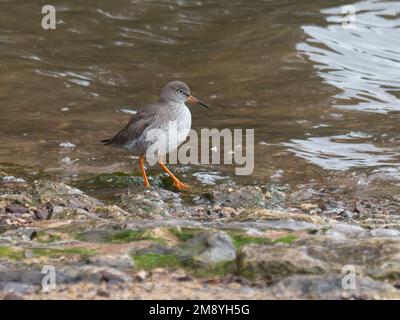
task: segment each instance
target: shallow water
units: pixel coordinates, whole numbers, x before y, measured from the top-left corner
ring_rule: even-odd
[[[133,159],[123,151],[102,146],[98,141],[113,134],[127,122],[130,110],[135,110],[157,98],[160,88],[169,80],[180,79],[190,84],[193,94],[213,107],[208,111],[192,106],[193,128],[255,128],[255,172],[249,177],[235,177],[232,166],[179,166],[182,175],[201,184],[208,185],[232,179],[237,182],[258,181],[306,182],[343,172],[383,172],[394,178],[399,177],[400,140],[399,136],[400,84],[400,1],[364,1],[352,4],[358,11],[354,29],[344,28],[341,24],[343,1],[243,1],[172,1],[90,1],[79,3],[75,1],[53,1],[57,9],[57,30],[41,30],[41,6],[30,1],[0,1],[0,110],[0,156],[1,170],[8,174],[38,174],[60,179],[81,179],[102,173],[132,170]],[[20,164],[25,170],[5,163]]]

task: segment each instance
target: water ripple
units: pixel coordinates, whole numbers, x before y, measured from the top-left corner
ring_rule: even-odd
[[[397,166],[400,164],[396,156],[397,153],[391,148],[380,148],[369,142],[361,140],[370,138],[370,136],[363,133],[353,132],[347,135],[340,135],[324,137],[312,137],[304,140],[298,139],[294,139],[287,143],[283,144],[298,156],[325,169],[332,170],[346,170],[352,168],[361,167]]]
[[[342,7],[329,8],[321,11],[325,15],[329,25],[325,27],[311,26],[304,26],[303,30],[308,37],[306,41],[297,45],[297,50],[308,57],[312,61],[316,63],[315,67],[325,82],[338,88],[342,91],[334,97],[338,99],[334,105],[340,108],[381,113],[400,110],[400,81],[399,77],[400,63],[400,39],[399,35],[400,21],[400,2],[380,2],[373,0],[357,2],[353,6],[356,10],[356,17],[354,28],[345,28],[340,24],[343,18]]]

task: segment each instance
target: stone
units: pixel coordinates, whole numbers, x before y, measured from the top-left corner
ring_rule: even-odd
[[[207,267],[211,267],[223,262],[233,261],[236,257],[236,250],[229,235],[227,233],[219,231],[206,231],[201,233],[186,241],[180,249],[179,252],[179,257],[185,261],[189,261],[197,265]]]
[[[296,248],[292,248],[285,246],[268,246],[250,245],[248,246],[244,246],[239,252],[237,262],[238,268],[238,272],[243,275],[252,278],[259,278],[272,281],[296,274],[320,274],[325,272],[330,269],[324,262],[309,256],[301,250]]]
[[[97,206],[95,210],[97,216],[104,219],[114,219],[121,220],[119,219],[125,220],[126,218],[131,216],[128,212],[116,205],[110,205],[108,206]]]
[[[211,200],[212,203],[227,207],[241,207],[245,208],[252,207],[264,207],[266,203],[266,200],[261,188],[254,186],[232,187],[223,185],[218,187],[214,189],[207,195]]]
[[[327,237],[314,237],[298,241],[298,244],[306,247],[309,255],[315,258],[330,264],[331,268],[340,271],[344,265],[352,265],[356,267],[359,272],[372,278],[377,279],[384,279],[393,280],[400,279],[400,239],[392,238],[374,238],[354,239],[338,240]]]
[[[296,203],[302,203],[302,202],[310,200],[312,198],[314,191],[312,190],[306,189],[308,190],[300,190],[290,193],[288,199],[289,197],[289,201]]]
[[[45,220],[50,218],[50,214],[48,210],[46,209],[35,209],[34,212],[34,217],[38,220]]]
[[[9,205],[5,207],[5,211],[9,213],[18,214],[26,213],[29,212],[29,209],[24,206],[16,204],[12,205]]]
[[[311,194],[296,194],[297,203],[288,201],[294,194],[287,193],[288,187],[260,186],[216,186],[208,195],[177,193],[157,188],[134,187],[127,179],[126,183],[114,185],[126,190],[117,204],[105,204],[84,194],[81,190],[59,183],[39,181],[20,190],[3,189],[0,199],[0,298],[59,298],[64,299],[89,298],[139,298],[144,296],[159,299],[175,297],[206,298],[217,299],[231,294],[233,298],[318,299],[397,299],[400,285],[400,236],[398,208],[398,199],[367,198],[360,201],[354,213],[354,194],[349,201],[342,191],[321,190],[316,191],[299,186]],[[45,264],[56,267],[57,289],[48,293],[41,293],[42,269]],[[356,282],[355,290],[344,290],[341,285],[344,276],[343,267],[347,265],[354,267]],[[349,209],[354,216],[344,219],[342,213]],[[91,188],[91,184],[75,183],[83,188]],[[299,207],[310,212],[306,215]]]
[[[309,215],[297,213],[285,212],[279,211],[260,208],[250,208],[252,209],[247,209],[243,211],[235,217],[234,217],[229,221],[284,221],[291,220],[304,222],[311,223],[316,225],[320,225],[325,223],[326,221],[322,218],[318,216]]]
[[[1,238],[16,241],[30,241],[34,239],[36,237],[38,229],[36,228],[22,227],[15,230],[11,230],[7,231],[0,235]]]
[[[363,237],[367,236],[367,230],[357,225],[344,223],[335,223],[331,228],[326,231],[325,235],[336,239],[357,238]]]
[[[55,206],[51,211],[51,219],[70,219],[75,217],[77,212],[76,213],[76,209],[65,207],[59,206]]]
[[[89,258],[89,262],[90,264],[94,264],[100,266],[106,266],[114,268],[128,269],[133,267],[134,266],[134,262],[132,258],[128,254],[125,254],[121,255],[104,255],[94,256]]]
[[[8,270],[0,271],[0,283],[20,283],[37,286],[41,284],[41,282],[43,275],[40,268],[26,269],[19,268],[15,268],[15,266],[8,266]]]
[[[84,265],[86,266],[64,266],[60,268],[57,268],[57,282],[61,284],[84,282],[100,283],[105,282],[109,283],[130,282],[132,278],[124,272],[114,268],[106,266]]]
[[[0,289],[3,293],[7,293],[17,295],[21,295],[34,293],[38,291],[39,287],[34,285],[17,282],[0,282]]]
[[[176,245],[179,241],[178,237],[174,234],[167,228],[154,227],[154,228],[149,229],[144,232],[143,237],[146,238],[157,239],[162,241],[170,245]]]
[[[63,183],[59,182],[39,181],[35,181],[30,191],[34,199],[38,202],[39,206],[49,203],[53,206],[53,214],[54,212],[54,206],[59,206],[77,209],[75,208],[88,209],[94,208],[97,206],[102,205],[102,202],[92,197],[85,195],[81,190],[67,185]]]
[[[333,273],[321,275],[294,275],[279,281],[266,289],[269,292],[271,292],[275,299],[318,299],[327,300],[350,299],[364,300],[377,299],[400,299],[400,291],[395,289],[392,285],[373,280],[367,277],[355,277],[355,289],[344,289],[342,286],[343,274],[338,274]]]
[[[143,188],[138,188],[134,189],[130,189],[127,193],[121,195],[121,201],[122,207],[126,210],[133,216],[141,218],[154,219],[163,219],[169,216],[168,206],[162,199],[159,193],[154,190],[143,190]]]

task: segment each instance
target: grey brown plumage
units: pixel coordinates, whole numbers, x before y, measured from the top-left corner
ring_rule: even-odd
[[[121,147],[125,145],[131,141],[139,138],[144,131],[154,120],[155,114],[158,107],[156,102],[155,104],[147,106],[145,109],[140,110],[134,115],[132,115],[129,121],[126,126],[110,139],[105,139],[100,141],[105,145],[113,145]]]

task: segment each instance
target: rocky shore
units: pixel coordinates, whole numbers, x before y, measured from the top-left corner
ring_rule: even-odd
[[[59,182],[41,180],[25,183],[6,180],[0,184],[0,298],[7,299],[267,299],[400,299],[400,231],[399,190],[379,188],[379,197],[356,192],[340,185],[332,189],[301,187],[296,190],[272,186],[251,186],[221,185],[205,190],[194,191],[182,195],[167,187],[155,187],[148,189],[133,184],[122,188],[117,198],[95,198],[77,184],[72,186]],[[43,287],[46,265],[54,268],[56,276],[56,288]]]

